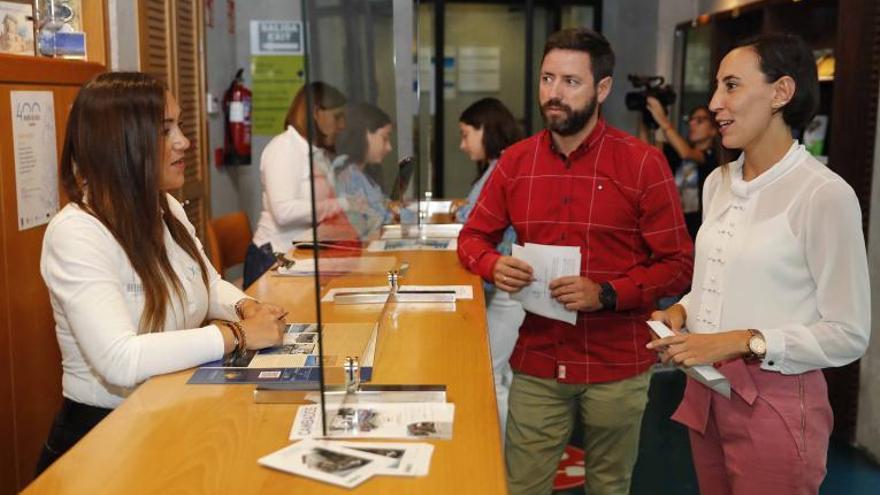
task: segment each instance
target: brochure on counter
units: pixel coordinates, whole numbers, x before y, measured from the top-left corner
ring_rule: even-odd
[[[409,476],[424,476],[428,474],[434,446],[426,443],[375,443],[323,441],[309,439],[291,445],[259,459],[258,463],[267,467],[349,488],[359,485],[374,475]]]
[[[451,439],[453,431],[454,403],[345,403],[340,405],[327,404],[326,414],[329,423],[327,430],[329,437],[342,438],[382,438],[413,439],[428,438]],[[322,425],[321,404],[299,406],[290,435],[291,440],[322,437]]]
[[[431,251],[455,251],[457,248],[457,238],[435,238],[419,239],[405,238],[401,239],[374,240],[368,244],[367,251],[372,252],[381,252],[404,251],[417,250],[422,251],[426,250]]]
[[[317,323],[289,323],[285,330],[282,345],[261,350],[249,352],[234,362],[215,361],[198,368],[187,383],[191,384],[280,384],[300,386],[302,390],[318,390],[320,378]],[[378,324],[324,324],[324,363],[329,366],[340,366],[346,356],[359,356],[361,380],[366,382],[371,379]]]
[[[381,469],[390,467],[395,462],[391,458],[338,446],[331,442],[323,441],[307,440],[289,446],[259,459],[258,463],[267,467],[348,488],[356,486],[369,479]]]
[[[393,256],[355,256],[325,257],[321,256],[316,266],[315,258],[296,258],[291,265],[286,267],[279,267],[275,272],[277,276],[313,276],[319,272],[324,275],[361,274],[384,274],[397,267],[397,259]]]

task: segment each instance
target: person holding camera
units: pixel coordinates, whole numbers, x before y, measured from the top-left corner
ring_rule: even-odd
[[[701,223],[702,213],[702,191],[706,177],[719,165],[716,150],[716,140],[718,133],[712,114],[705,105],[698,106],[691,111],[688,118],[688,135],[687,139],[678,133],[668,116],[664,106],[658,99],[652,96],[646,96],[646,109],[656,123],[664,139],[656,141],[655,145],[664,152],[673,170],[689,234],[694,240]],[[640,120],[639,139],[649,143],[647,126]]]

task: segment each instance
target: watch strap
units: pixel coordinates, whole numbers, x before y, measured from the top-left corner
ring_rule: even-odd
[[[613,286],[609,281],[600,283],[599,301],[604,310],[616,310],[617,304],[617,293]]]

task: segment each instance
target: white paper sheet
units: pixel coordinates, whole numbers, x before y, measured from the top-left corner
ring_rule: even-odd
[[[347,273],[362,274],[384,274],[393,269],[397,266],[397,259],[392,256],[353,256],[351,257],[320,257],[318,264],[318,269],[321,274],[343,274]],[[277,275],[288,276],[312,276],[316,274],[315,258],[300,258],[295,260],[293,265],[287,268],[279,267],[277,271]]]
[[[344,403],[340,405],[328,405],[327,409],[328,425],[328,436],[340,438],[390,438],[413,439],[435,438],[452,439],[454,412],[454,403]],[[290,434],[290,440],[320,437],[322,433],[321,405],[301,405],[296,414]]]
[[[716,369],[712,366],[706,365],[701,365],[688,368],[679,368],[693,378],[719,393],[729,399],[731,390],[729,381]],[[652,331],[660,338],[669,337],[676,334],[667,326],[661,322],[652,320],[647,322]]]
[[[369,243],[367,250],[369,252],[381,252],[404,251],[416,250],[419,251],[455,251],[457,248],[457,239],[426,238],[428,239],[399,239],[375,240]]]
[[[57,173],[58,167],[56,134],[53,93],[48,91],[11,91],[12,122],[18,219],[18,229],[23,230],[47,223],[59,208],[58,179]]]
[[[388,457],[374,454],[360,450],[349,449],[327,441],[305,440],[286,447],[259,459],[258,463],[263,466],[349,488],[359,485],[374,475],[394,464],[394,460]]]
[[[401,285],[398,290],[405,291],[422,292],[454,290],[455,294],[457,300],[469,300],[473,299],[473,288],[469,285]],[[334,288],[329,290],[322,298],[322,302],[333,302],[336,294],[369,293],[373,293],[380,294],[388,292],[388,287],[372,286],[374,287],[356,287]]]
[[[567,309],[552,297],[548,284],[554,279],[565,276],[578,276],[580,272],[581,258],[580,248],[575,246],[555,246],[527,243],[523,246],[513,244],[513,256],[526,262],[533,268],[534,281],[517,292],[511,294],[511,298],[520,302],[525,310],[539,315],[558,320],[574,325],[577,319],[577,312]]]
[[[427,443],[402,443],[380,442],[356,442],[340,441],[333,444],[346,448],[365,452],[369,454],[378,455],[390,458],[394,462],[389,466],[381,468],[375,473],[379,475],[408,476],[426,476],[429,472],[430,463],[434,447]]]

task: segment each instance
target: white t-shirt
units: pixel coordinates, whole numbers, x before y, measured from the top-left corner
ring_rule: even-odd
[[[181,303],[172,289],[163,332],[138,334],[138,325],[144,305],[143,286],[120,244],[100,221],[70,202],[51,221],[44,236],[41,261],[41,273],[49,290],[63,366],[62,388],[64,396],[80,403],[114,409],[140,383],[153,376],[185,369],[222,358],[224,350],[223,336],[215,325],[201,326],[208,319],[237,319],[233,305],[246,294],[221,278],[202,253],[208,273],[209,287],[205,287],[198,264],[173,240],[165,227],[165,244],[170,262],[181,283],[185,300]],[[169,194],[168,201],[171,211],[187,228],[201,252],[201,246],[180,204]]]
[[[285,132],[274,137],[263,150],[260,162],[262,188],[262,210],[252,242],[258,246],[271,242],[274,252],[285,252],[290,249],[292,241],[311,241],[313,237],[312,226],[312,197],[310,183],[309,143],[291,125]],[[317,217],[319,223],[335,215],[339,215],[346,206],[344,200],[335,198],[333,175],[330,171],[330,160],[325,151],[312,146],[316,175]]]
[[[767,341],[767,353],[762,365],[764,370],[795,374],[826,367],[842,366],[857,359],[865,352],[870,334],[870,289],[860,207],[854,191],[844,180],[810,155],[799,143],[795,142],[785,156],[769,170],[749,182],[742,180],[743,157],[711,173],[705,184],[703,222],[697,237],[692,291],[681,301],[687,312],[687,328],[693,333],[710,333],[752,328],[760,330]]]

